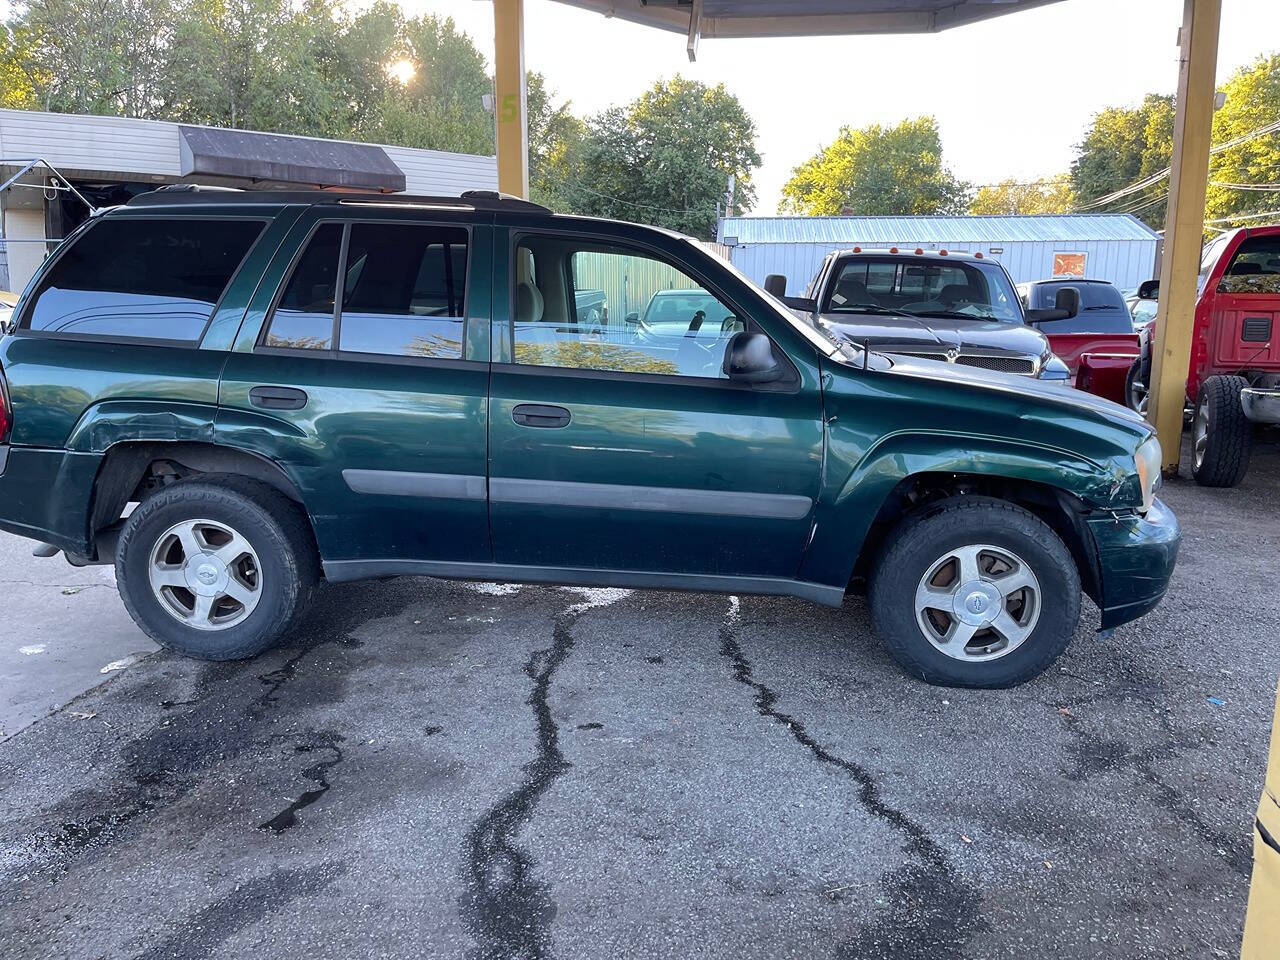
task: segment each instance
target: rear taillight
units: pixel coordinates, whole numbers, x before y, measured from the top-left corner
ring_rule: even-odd
[[[7,442],[12,424],[12,416],[7,387],[2,368],[0,368],[0,443]]]

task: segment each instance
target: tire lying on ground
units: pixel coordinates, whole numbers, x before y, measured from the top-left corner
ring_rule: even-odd
[[[872,571],[869,593],[871,611],[878,630],[890,652],[908,672],[932,684],[962,687],[998,688],[1016,685],[1042,673],[1064,651],[1075,631],[1080,611],[1080,577],[1069,550],[1048,524],[1017,505],[991,498],[968,496],[942,500],[912,513],[891,533]]]
[[[1192,472],[1197,484],[1212,487],[1231,487],[1240,483],[1247,471],[1254,427],[1245,415],[1241,401],[1241,391],[1248,386],[1248,380],[1239,376],[1212,376],[1205,380],[1200,390],[1192,426]]]
[[[117,546],[115,566],[119,592],[132,619],[157,643],[182,655],[209,660],[229,660],[250,657],[274,645],[289,629],[308,604],[319,577],[318,554],[307,519],[298,504],[263,482],[231,475],[204,475],[174,482],[138,505],[125,523]]]

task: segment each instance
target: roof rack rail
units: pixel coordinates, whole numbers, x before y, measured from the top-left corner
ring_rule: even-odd
[[[489,190],[469,190],[457,197],[347,192],[339,193],[320,190],[245,190],[238,188],[190,183],[165,184],[154,190],[136,196],[128,201],[127,206],[164,206],[186,204],[294,204],[308,205],[335,204],[393,206],[426,206],[481,210],[515,210],[549,214],[553,212],[550,208],[516,197]]]

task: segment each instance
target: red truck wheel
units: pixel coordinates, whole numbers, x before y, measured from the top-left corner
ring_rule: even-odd
[[[1200,390],[1192,427],[1192,462],[1193,476],[1198,484],[1211,487],[1231,487],[1240,483],[1246,472],[1249,460],[1253,426],[1245,416],[1241,401],[1241,391],[1248,386],[1248,380],[1239,376],[1212,376],[1205,380]]]

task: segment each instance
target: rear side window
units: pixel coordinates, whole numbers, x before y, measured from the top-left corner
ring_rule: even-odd
[[[31,330],[100,337],[150,339],[193,343],[199,340],[229,281],[266,225],[262,221],[129,218],[111,218],[94,224],[58,257],[36,291],[24,327]]]
[[[1218,286],[1219,292],[1249,294],[1280,294],[1280,237],[1272,234],[1246,238],[1240,245],[1232,261],[1222,276]]]
[[[332,350],[335,329],[338,351],[376,355],[460,359],[463,353],[464,299],[467,259],[467,232],[460,228],[398,223],[353,223],[345,231],[346,254],[343,258],[344,225],[330,222],[317,228],[287,282],[271,318],[262,344],[274,348]],[[342,307],[334,308],[339,295]],[[344,264],[339,278],[339,262]]]

